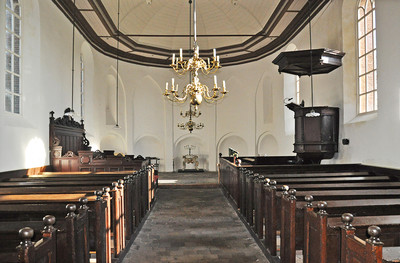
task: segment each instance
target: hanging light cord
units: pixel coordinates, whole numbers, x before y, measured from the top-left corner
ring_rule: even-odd
[[[192,0],[189,0],[189,58],[191,54],[191,27],[192,25],[191,21],[192,17]],[[189,104],[189,121],[193,120],[191,119],[192,111],[191,104]],[[191,80],[191,70],[189,73],[189,83]]]
[[[74,0],[73,5],[74,3],[74,10],[72,20],[73,27],[72,38],[72,83],[71,88],[72,86],[71,104],[71,111],[74,112],[74,73],[75,69],[74,64],[74,55],[75,37],[75,20],[76,10],[75,12],[76,7],[75,0]]]
[[[313,0],[308,0],[309,14],[309,22],[308,20],[309,26],[309,32],[310,52],[310,70],[311,98],[311,109],[309,113],[305,114],[305,117],[316,117],[320,116],[320,113],[314,111],[314,100],[313,81],[313,68],[312,49],[312,38],[311,19],[311,1]]]
[[[197,48],[197,23],[196,6],[196,0],[193,0],[193,16],[194,32],[194,48]]]
[[[189,58],[191,55],[191,43],[192,45],[191,40],[191,29],[192,25],[191,24],[192,20],[191,22],[192,6],[192,0],[189,0],[189,6],[190,4],[189,13]],[[189,75],[189,84],[191,81],[192,77],[192,73],[190,70]],[[196,44],[197,46],[197,43]]]
[[[311,0],[308,1],[309,13],[309,35],[310,53],[310,69],[311,93],[311,99],[312,109],[314,105],[314,104],[313,79],[313,66],[312,61],[313,63],[312,56],[312,38],[311,21]]]
[[[120,0],[118,0],[118,4],[117,27],[117,58],[116,69],[117,73],[116,80],[116,125],[118,128],[119,124],[119,111],[118,107],[119,101],[119,51],[120,33]]]

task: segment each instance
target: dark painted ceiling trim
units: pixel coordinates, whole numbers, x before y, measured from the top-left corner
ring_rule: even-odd
[[[232,45],[223,47],[216,49],[221,58],[221,65],[226,66],[237,65],[258,60],[267,56],[277,51],[289,42],[307,25],[309,16],[311,9],[311,19],[322,10],[322,8],[331,0],[310,0],[310,7],[307,3],[301,10],[295,12],[297,14],[281,34],[280,36],[270,36],[273,31],[286,12],[294,12],[288,9],[294,0],[281,0],[263,29],[259,32],[240,44]],[[98,36],[79,10],[71,0],[52,0],[63,13],[76,27],[87,41],[98,51],[108,56],[115,58],[131,63],[148,66],[161,67],[165,68],[169,67],[171,54],[179,52],[178,50],[172,50],[140,44],[136,42],[128,36],[120,33],[120,42],[132,50],[129,52],[122,51],[104,41],[105,36]],[[116,39],[118,32],[112,20],[104,6],[100,0],[88,0],[92,7],[100,19],[110,36]],[[263,41],[270,39],[271,37],[275,38],[253,52],[248,50]],[[212,49],[207,50],[201,50],[200,57],[210,57],[212,54]],[[190,50],[184,50],[184,56],[189,58]],[[155,58],[151,56],[164,56],[166,59]],[[142,55],[132,54],[132,52],[139,52],[147,55]],[[247,53],[234,56],[235,53],[243,53]],[[224,55],[232,55],[229,57],[221,57]],[[89,11],[85,9],[83,12]]]

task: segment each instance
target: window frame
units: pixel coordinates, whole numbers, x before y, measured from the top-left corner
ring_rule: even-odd
[[[377,56],[376,33],[376,8],[374,0],[358,0],[356,11],[357,12],[356,19],[356,49],[357,71],[357,114],[362,115],[372,113],[378,111],[378,106],[377,67]],[[367,18],[370,14],[371,18],[371,29],[368,31]],[[368,65],[369,61],[368,57],[372,58],[372,70],[368,70]],[[367,39],[370,34],[371,40],[371,47],[368,49]],[[369,89],[369,83],[368,79],[372,75],[372,88]],[[365,8],[369,2],[371,6],[371,10],[367,11]],[[360,32],[360,22],[363,22],[362,32]],[[372,96],[372,102],[368,102],[369,96]],[[361,72],[362,65],[359,61],[363,61],[364,66]],[[360,46],[363,46],[363,53],[361,53]],[[364,85],[363,92],[361,82],[364,82],[363,87]],[[364,100],[364,107],[362,106],[361,101]],[[361,9],[364,14],[360,15],[360,9]]]
[[[9,0],[12,6],[8,8],[8,1],[5,1],[3,7],[1,8],[1,12],[4,13],[4,32],[3,34],[4,38],[4,48],[3,46],[4,54],[4,89],[3,102],[4,104],[3,111],[10,114],[21,116],[22,114],[22,45],[22,28],[23,24],[22,15],[22,6],[20,0]],[[10,111],[7,109],[6,96],[11,96],[11,107]],[[18,18],[19,26],[19,34],[15,32],[14,21]],[[17,53],[14,44],[15,39],[19,39],[19,53]],[[7,13],[11,13],[11,28],[8,28]],[[15,57],[18,57],[18,73],[15,69]],[[11,57],[11,62],[10,69],[7,67],[8,55]],[[10,90],[7,89],[8,86],[7,75],[10,75]],[[19,82],[18,86],[18,90],[16,93],[15,84],[16,77]],[[17,97],[19,99],[19,103],[18,108],[15,108],[15,100]],[[7,38],[10,34],[11,40],[10,44],[8,49]],[[15,11],[17,5],[19,9],[19,16]]]

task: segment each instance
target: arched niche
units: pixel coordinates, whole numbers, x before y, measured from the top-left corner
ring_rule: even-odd
[[[112,65],[109,70],[109,74],[108,74],[106,79],[107,83],[107,87],[106,112],[106,125],[117,125],[117,110],[118,112],[118,125],[122,128],[126,128],[126,93],[124,83],[119,73],[117,77],[117,71]],[[118,81],[118,103],[117,100],[117,79]]]
[[[191,134],[180,137],[175,144],[174,154],[175,152],[174,161],[174,170],[183,169],[183,156],[189,153],[188,149],[184,149],[186,145],[192,145],[197,147],[191,151],[191,153],[198,156],[199,168],[206,169],[204,170],[209,170],[209,157],[208,150],[206,149],[204,141],[199,137],[195,135]],[[186,167],[188,169],[196,168],[193,164],[187,164]]]
[[[105,113],[106,111],[106,125],[115,125],[116,123],[116,79],[114,75],[108,74],[106,78],[107,83],[106,104]]]
[[[133,98],[133,126],[135,133],[135,137],[138,138],[146,134],[152,134],[157,137],[164,138],[165,126],[165,101],[162,95],[162,90],[158,82],[154,80],[152,76],[147,75],[138,82],[141,84],[134,87]]]
[[[257,119],[257,123],[268,124],[273,123],[273,117],[274,113],[273,110],[274,100],[272,86],[271,79],[268,72],[265,72],[263,76],[260,81],[255,94],[256,110]]]
[[[161,159],[160,162],[160,168],[159,166],[160,171],[164,171],[165,169],[164,155],[165,155],[164,145],[160,139],[154,136],[150,135],[145,135],[141,137],[135,142],[133,149],[134,149],[134,154],[137,155],[141,155],[144,157],[157,157]]]
[[[116,134],[108,134],[101,139],[100,144],[100,150],[113,150],[117,153],[126,153],[126,144],[124,140],[120,135]]]
[[[259,138],[257,147],[258,151],[258,155],[263,156],[274,156],[278,155],[279,151],[279,147],[278,143],[276,139],[273,135],[267,133],[263,133]]]
[[[241,137],[237,135],[233,134],[227,134],[221,138],[218,144],[217,151],[218,153],[222,153],[223,156],[228,156],[228,149],[231,148],[239,152],[239,156],[245,156],[249,154],[248,151],[248,146],[245,140]]]

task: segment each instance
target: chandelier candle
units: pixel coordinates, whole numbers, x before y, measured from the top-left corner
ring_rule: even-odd
[[[216,49],[213,49],[213,58],[207,58],[207,64],[199,55],[199,47],[197,43],[196,22],[196,0],[193,0],[193,11],[194,43],[193,47],[194,55],[187,60],[183,60],[183,51],[180,47],[179,54],[179,58],[176,58],[175,54],[172,54],[172,62],[170,66],[174,69],[174,71],[180,75],[184,75],[188,70],[192,75],[191,83],[187,84],[179,94],[178,91],[178,84],[175,88],[174,77],[171,81],[171,89],[168,89],[168,83],[167,81],[165,91],[163,95],[173,102],[184,103],[189,97],[191,106],[194,106],[195,112],[203,99],[208,103],[211,103],[220,100],[228,93],[225,82],[224,80],[222,89],[218,86],[216,74],[214,77],[214,86],[211,90],[205,85],[200,82],[198,75],[200,70],[203,74],[207,75],[211,73],[215,73],[220,67],[220,57],[217,56]]]

